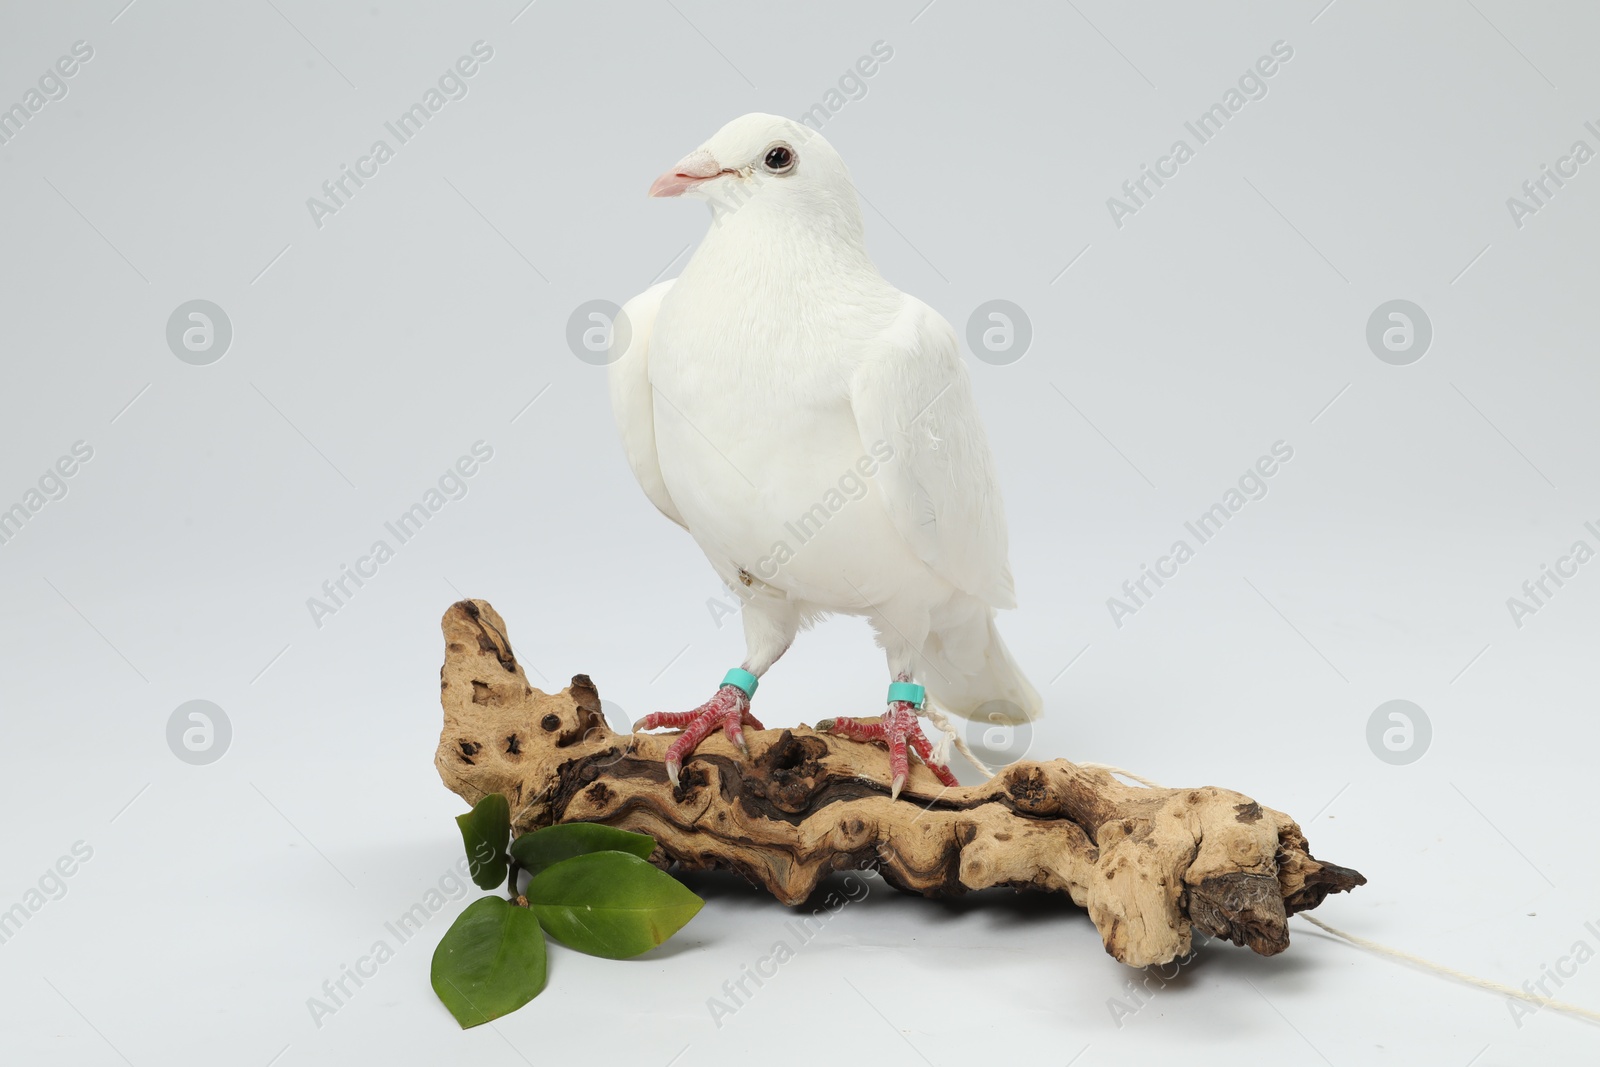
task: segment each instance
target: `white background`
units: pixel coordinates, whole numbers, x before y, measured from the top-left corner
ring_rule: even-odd
[[[93,855],[0,949],[0,1060],[22,1064],[618,1062],[728,1064],[825,1055],[888,1063],[1234,1061],[1496,1065],[1591,1060],[1600,1044],[1591,1025],[1545,1011],[1517,1020],[1505,1001],[1368,955],[1295,922],[1293,947],[1273,960],[1217,945],[1119,1025],[1110,1005],[1131,978],[1068,901],[1003,895],[935,904],[870,887],[720,1029],[706,1003],[784,934],[789,912],[733,879],[695,878],[707,908],[665,949],[624,964],[554,950],[548,991],[496,1026],[460,1033],[427,986],[429,957],[461,897],[318,1026],[307,1005],[455,863],[458,802],[436,779],[438,616],[461,594],[494,603],[536,685],[592,674],[615,721],[698,704],[743,652],[737,619],[712,620],[717,584],[692,543],[646,503],[615,444],[601,370],[568,351],[565,323],[581,302],[624,299],[678,270],[707,224],[703,207],[645,198],[650,181],[735,114],[808,110],[879,40],[894,53],[823,129],[854,170],[879,267],[957,324],[993,297],[1025,308],[1034,340],[1019,362],[970,364],[1007,495],[1020,606],[1001,627],[1048,702],[1029,755],[1111,761],[1167,783],[1227,785],[1301,819],[1317,855],[1364,871],[1371,883],[1316,913],[1345,928],[1517,986],[1600,935],[1592,823],[1600,563],[1588,564],[1518,628],[1505,602],[1600,521],[1593,302],[1599,163],[1590,163],[1519,229],[1505,202],[1600,120],[1594,12],[1581,3],[969,4],[466,3],[460,5],[108,2],[7,8],[0,29],[0,106],[10,106],[79,39],[95,54],[0,152],[4,366],[0,504],[10,506],[80,439],[95,455],[0,552],[5,674],[0,909],[21,901],[79,840]],[[809,634],[765,679],[756,711],[770,727],[879,710],[884,665],[860,621],[836,620]],[[1135,616],[1115,626],[1106,603],[1280,439],[1295,458]],[[319,628],[305,605],[479,439],[495,454],[455,500]],[[1213,141],[1119,229],[1105,204],[1280,39],[1295,53]],[[479,39],[495,52],[454,100],[319,229],[305,205]],[[1421,361],[1394,367],[1367,348],[1368,315],[1397,297],[1425,308],[1435,336]],[[209,367],[180,362],[164,339],[172,310],[202,297],[232,320],[232,347]],[[215,701],[233,727],[223,759],[192,767],[168,750],[167,719],[189,699]],[[1391,698],[1423,707],[1434,735],[1421,760],[1392,766],[1368,749],[1368,717]],[[1600,1007],[1600,963],[1549,991]]]

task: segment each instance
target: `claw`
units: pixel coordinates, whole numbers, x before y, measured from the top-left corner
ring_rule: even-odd
[[[730,741],[740,753],[743,758],[749,759],[749,751],[744,738],[741,720],[730,718],[724,721],[724,732]],[[741,712],[741,718],[747,718],[749,713]]]
[[[827,732],[859,742],[881,743],[889,749],[891,776],[891,799],[898,799],[909,776],[908,748],[929,768],[942,784],[953,787],[959,784],[948,767],[933,760],[931,746],[922,732],[916,706],[902,701],[894,701],[889,704],[887,713],[874,722],[845,717],[823,720],[815,728],[820,732]]]
[[[633,731],[663,728],[683,729],[690,726],[698,715],[710,707],[709,703],[694,711],[683,713],[651,713],[633,723]]]
[[[744,725],[760,731],[764,726],[750,714],[748,697],[737,686],[723,685],[710,701],[691,711],[680,713],[652,713],[639,720],[634,726],[634,730],[667,728],[683,731],[669,747],[665,757],[666,773],[674,788],[678,789],[683,758],[690,756],[702,741],[720,725],[729,740],[746,759],[750,755],[743,734]]]

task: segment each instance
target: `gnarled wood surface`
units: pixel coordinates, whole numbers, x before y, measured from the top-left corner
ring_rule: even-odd
[[[751,758],[743,759],[719,731],[684,764],[680,789],[672,789],[661,762],[672,735],[616,734],[606,725],[595,684],[581,674],[562,692],[548,695],[529,686],[497,613],[483,600],[454,603],[442,619],[447,653],[441,675],[444,724],[435,761],[444,784],[471,805],[490,792],[507,795],[517,833],[558,822],[592,821],[650,834],[659,841],[658,862],[737,871],[790,906],[803,902],[830,871],[871,866],[897,888],[936,897],[996,886],[1062,892],[1088,911],[1112,956],[1134,967],[1165,963],[1189,952],[1194,929],[1270,955],[1288,946],[1287,916],[1366,881],[1358,872],[1314,859],[1295,821],[1238,793],[1219,788],[1149,789],[1127,785],[1107,772],[1062,761],[1013,763],[984,785],[947,789],[915,761],[902,797],[892,801],[885,750],[799,728],[745,732]]]

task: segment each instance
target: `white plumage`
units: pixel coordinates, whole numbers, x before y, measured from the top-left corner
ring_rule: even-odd
[[[931,702],[959,715],[1012,720],[1037,716],[1042,701],[1011,657],[994,626],[995,609],[1015,606],[1004,513],[990,453],[954,330],[936,311],[885,281],[867,255],[860,206],[843,161],[819,134],[782,117],[756,114],[735,119],[656,182],[652,195],[692,195],[712,201],[713,225],[679,278],[654,286],[625,304],[627,341],[608,369],[613,408],[631,469],[655,507],[691,534],[725,583],[747,587],[743,612],[749,671],[759,677],[782,655],[801,628],[827,612],[864,615],[886,651],[891,675],[924,684]]]

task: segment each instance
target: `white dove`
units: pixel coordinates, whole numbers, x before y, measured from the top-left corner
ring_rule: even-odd
[[[635,728],[681,728],[665,759],[674,786],[683,760],[719,725],[746,755],[742,727],[763,728],[749,713],[757,682],[806,627],[828,612],[866,616],[886,654],[891,681],[886,712],[875,721],[825,719],[817,728],[889,747],[895,798],[908,778],[907,743],[946,786],[958,783],[936,759],[917,718],[924,711],[949,732],[940,710],[1001,722],[1035,718],[1042,703],[995,630],[995,609],[1015,607],[1004,514],[992,460],[954,330],[935,310],[885,281],[868,255],[858,197],[842,159],[817,132],[782,117],[754,113],[733,120],[653,183],[651,197],[695,196],[712,202],[714,224],[678,278],[655,285],[628,302],[613,330],[609,383],[614,414],[632,471],[654,506],[692,535],[721,579],[741,594],[747,655],[708,702],[690,712],[649,714]]]

